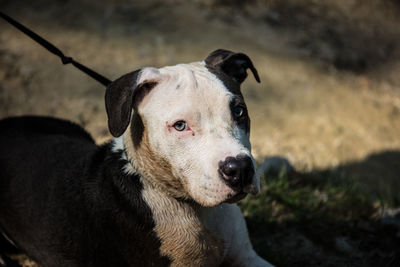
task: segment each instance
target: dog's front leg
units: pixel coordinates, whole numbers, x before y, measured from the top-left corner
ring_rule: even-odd
[[[203,222],[208,229],[219,237],[224,240],[225,246],[223,266],[236,266],[263,267],[272,266],[272,265],[257,255],[252,246],[249,237],[245,221],[239,207],[235,204],[223,204],[212,208],[204,208],[201,215]]]

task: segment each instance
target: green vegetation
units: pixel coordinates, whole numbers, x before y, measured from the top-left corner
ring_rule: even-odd
[[[354,179],[339,178],[333,173],[315,173],[303,175],[299,174],[287,175],[289,174],[283,173],[277,177],[262,177],[262,190],[258,196],[250,196],[240,204],[245,214],[253,219],[267,223],[296,221],[299,222],[306,222],[312,220],[348,220],[362,218],[369,218],[375,210],[373,200],[368,197],[367,193],[361,191],[354,183]]]
[[[282,172],[274,177],[270,176],[262,177],[262,188],[260,194],[256,196],[250,196],[240,203],[242,209],[246,217],[253,244],[257,252],[278,266],[392,266],[391,262],[398,262],[398,248],[399,238],[395,238],[397,229],[383,224],[378,220],[377,212],[386,205],[383,200],[378,201],[362,190],[351,177],[347,177],[338,171],[325,171],[305,174]]]

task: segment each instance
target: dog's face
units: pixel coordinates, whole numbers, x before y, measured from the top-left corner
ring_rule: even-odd
[[[249,139],[250,121],[240,88],[240,84],[246,77],[246,69],[250,68],[258,81],[258,75],[249,58],[243,54],[237,54],[223,50],[217,50],[208,56],[206,61],[160,68],[145,68],[122,77],[109,86],[106,96],[106,105],[109,118],[109,126],[114,137],[124,134],[125,146],[140,171],[153,178],[153,183],[162,184],[161,188],[178,197],[189,197],[203,206],[214,206],[224,201],[233,202],[240,200],[248,193],[257,193],[259,189],[259,180],[255,173],[255,164],[251,152]]]

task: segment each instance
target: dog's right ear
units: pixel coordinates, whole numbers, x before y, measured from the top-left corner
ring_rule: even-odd
[[[114,81],[107,87],[105,95],[105,103],[108,120],[108,126],[111,134],[115,137],[121,136],[125,131],[129,124],[132,112],[132,108],[137,111],[137,107],[147,93],[157,84],[157,80],[153,77],[159,73],[157,69],[150,68],[140,69],[122,76]]]

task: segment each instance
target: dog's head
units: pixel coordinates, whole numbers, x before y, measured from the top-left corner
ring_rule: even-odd
[[[214,206],[224,202],[234,202],[240,200],[248,193],[256,194],[259,190],[259,179],[255,173],[255,162],[251,154],[251,148],[249,140],[250,121],[245,103],[239,87],[247,75],[247,68],[252,71],[255,78],[259,83],[258,73],[247,55],[223,50],[215,50],[204,61],[160,68],[144,68],[125,75],[116,80],[106,90],[106,106],[110,131],[115,138],[123,135],[125,149],[136,170],[140,172],[156,186],[176,197],[189,198],[204,206]]]

